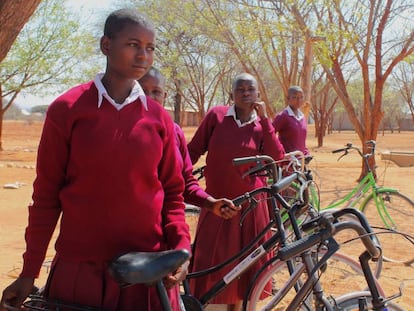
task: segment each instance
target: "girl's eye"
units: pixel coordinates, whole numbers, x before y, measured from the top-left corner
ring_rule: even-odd
[[[147,50],[150,51],[154,51],[155,49],[155,47],[147,47]]]

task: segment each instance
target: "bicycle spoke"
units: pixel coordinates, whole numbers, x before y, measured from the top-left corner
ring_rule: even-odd
[[[376,206],[374,198],[370,199],[363,208],[363,211],[367,217],[371,225],[378,233],[378,237],[382,245],[384,259],[395,262],[409,262],[414,260],[414,225],[414,203],[409,199],[403,195],[397,192],[391,192],[386,191],[378,193],[378,207]],[[405,249],[405,252],[401,252],[400,249]]]

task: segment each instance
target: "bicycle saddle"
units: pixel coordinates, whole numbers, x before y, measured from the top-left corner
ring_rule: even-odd
[[[121,285],[129,284],[130,285],[139,283],[144,284],[154,283],[174,271],[188,259],[190,255],[188,251],[184,249],[180,250],[172,250],[157,252],[130,252],[122,255],[112,260],[109,266],[109,271],[116,281]]]

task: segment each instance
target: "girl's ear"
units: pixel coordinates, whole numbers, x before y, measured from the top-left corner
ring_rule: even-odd
[[[100,42],[100,48],[102,52],[105,56],[107,56],[109,55],[110,43],[110,39],[106,36],[102,36]]]

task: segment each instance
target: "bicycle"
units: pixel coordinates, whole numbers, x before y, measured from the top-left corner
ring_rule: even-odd
[[[190,254],[186,249],[180,250],[171,250],[156,252],[132,252],[124,254],[111,261],[109,268],[111,274],[121,287],[130,286],[136,284],[146,284],[150,286],[156,286],[159,297],[164,311],[172,311],[167,292],[163,282],[163,278],[174,271],[190,258]],[[35,293],[29,296],[29,299],[22,304],[25,311],[53,311],[66,310],[89,311],[105,311],[101,309],[85,305],[75,304],[44,297],[42,289],[34,289]],[[5,305],[7,309],[13,311],[22,310],[22,309]]]
[[[366,142],[371,152],[363,154],[360,149],[349,143],[343,148],[331,151],[334,153],[344,153],[338,158],[338,162],[343,157],[349,154],[349,150],[355,150],[363,160],[367,168],[367,173],[359,182],[356,186],[349,191],[346,195],[327,206],[321,208],[320,201],[319,191],[313,182],[310,186],[309,191],[310,201],[316,209],[334,209],[350,206],[356,207],[366,215],[372,227],[377,230],[383,250],[383,258],[387,261],[404,263],[408,265],[414,263],[414,230],[412,224],[414,221],[414,201],[396,189],[380,186],[377,183],[373,172],[369,164],[369,159],[375,155],[376,142],[372,140]],[[403,248],[407,250],[404,257],[395,258],[395,247]],[[395,238],[396,234],[404,237],[397,243]]]
[[[257,310],[364,310],[397,310],[401,311],[404,309],[389,301],[401,295],[401,292],[388,298],[384,299],[378,286],[374,285],[374,276],[368,263],[370,259],[380,257],[379,245],[366,236],[368,225],[364,216],[360,211],[352,208],[347,208],[334,212],[327,211],[318,219],[306,225],[319,227],[323,222],[322,229],[279,250],[278,256],[274,261],[269,263],[270,269],[263,268],[262,272],[258,274],[255,280],[256,285],[249,294],[250,299],[246,305],[248,311]],[[328,243],[336,243],[332,238],[337,231],[352,229],[358,232],[362,239],[367,250],[361,254],[359,258],[362,269],[369,287],[369,291],[361,291],[353,292],[337,297],[332,296],[328,297],[323,297],[323,290],[319,286],[320,275],[315,275],[315,271],[325,262],[323,256],[319,262],[314,263],[306,256],[306,252],[299,256],[303,259],[292,267],[288,266],[286,260],[297,255],[301,252],[327,239],[331,239]],[[263,301],[259,301],[268,280],[275,280],[277,291],[272,292],[270,296]],[[360,223],[353,221],[347,221],[335,222],[349,212],[359,219]],[[309,304],[303,305],[311,291],[314,296],[314,308]],[[300,288],[295,288],[298,282],[300,283]]]
[[[280,247],[276,255],[264,266],[269,266],[274,260],[281,259],[293,268],[295,267],[294,261],[299,255],[306,259],[307,267],[315,270],[309,276],[321,270],[328,271],[331,267],[327,263],[329,258],[340,258],[336,252],[339,246],[332,242],[322,253],[323,257],[311,255],[320,249],[315,247],[323,240],[313,240],[319,233],[310,234],[312,245],[306,244],[305,248],[299,243],[296,247],[296,242],[306,241],[310,239],[302,236],[303,232],[315,231],[319,225],[302,231],[296,217],[307,212],[311,215],[314,211],[310,205],[297,201],[292,206],[279,194],[302,176],[298,173],[294,173],[271,185],[256,189],[235,199],[233,204],[237,205],[250,200],[251,206],[246,209],[242,219],[255,205],[254,196],[260,193],[267,193],[274,212],[270,222],[254,240],[237,254],[223,263],[206,270],[189,273],[187,279],[210,273],[243,257],[245,258],[231,270],[223,279],[219,281],[200,297],[192,296],[187,282],[184,282],[184,288],[183,301],[187,311],[199,311],[205,306],[230,283],[243,273],[254,263],[266,253],[274,250]],[[375,277],[372,273],[368,264],[368,268],[360,267],[364,280],[368,281],[374,302],[381,300],[382,290]],[[258,163],[256,173],[270,168],[273,174],[277,169],[274,160],[268,161],[266,155],[246,158],[235,159],[234,162],[248,163],[249,161]],[[321,286],[323,279],[312,277],[315,286],[307,287],[307,293],[316,292],[318,302],[323,302],[327,310],[341,310],[327,307],[332,304],[323,298]],[[297,241],[289,242],[284,224],[292,225]],[[255,245],[267,231],[277,228],[271,237],[256,248]],[[253,280],[244,299],[244,308],[246,309],[247,301],[251,300],[250,291],[258,286]],[[289,250],[293,244],[296,251],[292,256],[281,255]],[[308,303],[303,295],[296,303],[295,309],[301,304]],[[282,210],[288,214],[289,221],[282,219]],[[369,230],[363,232],[373,234],[366,220],[364,224]],[[360,237],[364,240],[373,238],[368,234]],[[302,222],[303,226],[307,223],[315,223],[311,221]],[[379,258],[380,254],[378,251],[375,258]],[[268,278],[266,284],[273,279]],[[263,158],[266,163],[262,165]],[[386,310],[378,308],[374,310]],[[304,270],[299,274],[303,275]],[[339,216],[334,219],[339,220]],[[265,284],[261,282],[257,284]],[[401,310],[396,308],[394,310]]]
[[[284,159],[275,162],[268,156],[260,156],[235,159],[235,165],[240,165],[254,163],[256,164],[243,174],[242,178],[255,174],[268,177],[268,186],[272,185],[273,182],[281,179],[285,172],[300,172],[302,177],[302,188],[298,183],[294,182],[280,193],[287,200],[289,204],[293,204],[297,199],[300,202],[315,202],[315,187],[310,170],[306,169],[306,165],[312,160],[312,157],[306,156],[300,151],[294,151],[286,154]],[[200,212],[200,208],[194,205],[186,204],[185,211],[186,220],[190,227],[191,234],[193,242],[195,237]],[[372,268],[376,278],[380,277],[383,259],[381,258],[372,263]],[[347,258],[343,257],[335,261],[345,261],[339,265],[347,267],[351,266],[355,267],[355,260],[348,256]],[[204,173],[205,165],[194,170],[193,174],[199,180],[204,178]],[[289,225],[288,215],[285,212],[282,217],[287,229]],[[342,244],[348,243],[353,241],[353,237],[348,236],[342,239],[344,241]],[[344,272],[344,268],[338,268],[338,263],[335,263],[336,270]],[[301,223],[300,215],[296,215]],[[362,275],[362,271],[354,270],[358,272]]]

